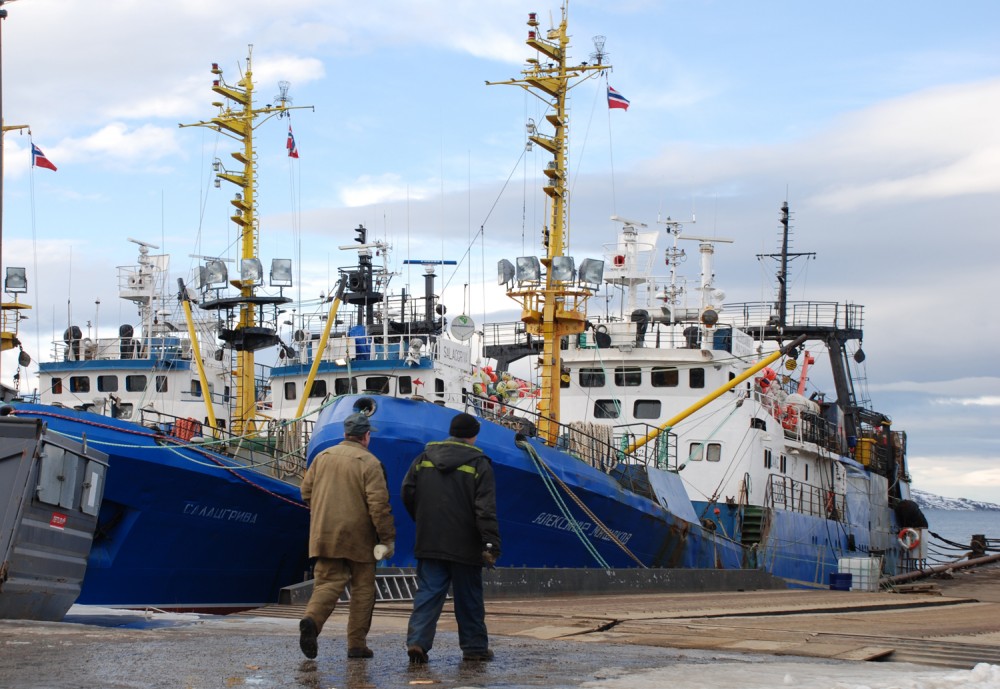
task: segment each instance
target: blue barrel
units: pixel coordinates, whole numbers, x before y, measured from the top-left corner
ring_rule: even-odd
[[[829,578],[830,581],[829,586],[830,590],[849,591],[852,585],[852,573],[830,573]]]

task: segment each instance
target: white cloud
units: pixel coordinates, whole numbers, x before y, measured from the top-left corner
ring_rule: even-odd
[[[1000,406],[1000,396],[985,396],[987,397],[965,398],[947,398],[935,401],[936,404],[948,405],[971,406],[984,406],[989,407]]]
[[[349,207],[358,207],[405,200],[418,201],[427,198],[431,189],[412,186],[405,184],[399,175],[392,173],[386,173],[379,176],[363,175],[353,183],[342,187],[340,197],[343,203]]]

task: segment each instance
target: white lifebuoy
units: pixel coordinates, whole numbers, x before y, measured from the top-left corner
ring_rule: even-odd
[[[918,547],[920,543],[920,534],[916,529],[910,528],[903,528],[898,535],[898,541],[901,546],[907,550],[912,550]]]

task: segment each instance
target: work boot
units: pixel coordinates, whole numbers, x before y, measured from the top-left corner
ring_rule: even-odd
[[[494,660],[494,654],[492,650],[487,648],[487,649],[479,651],[468,651],[463,653],[463,661],[473,661],[486,662]]]
[[[349,648],[347,654],[348,658],[372,658],[374,654],[372,650],[366,646],[361,647],[353,647]]]
[[[411,664],[424,664],[428,662],[429,658],[425,650],[420,645],[410,645],[407,649],[408,656]]]
[[[300,635],[300,647],[304,655],[310,659],[316,659],[318,651],[318,642],[317,644],[318,631],[315,622],[309,617],[302,618],[299,623]]]

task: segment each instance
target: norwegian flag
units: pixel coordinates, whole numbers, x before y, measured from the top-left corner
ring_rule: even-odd
[[[57,170],[56,166],[51,162],[37,146],[32,143],[31,145],[32,167],[39,167],[49,169],[53,171]]]
[[[608,105],[609,109],[628,109],[630,101],[623,96],[609,85],[607,91]]]
[[[295,158],[299,158],[298,150],[297,149],[292,130],[290,123],[289,125],[288,136],[286,146],[288,153],[288,157]]]

